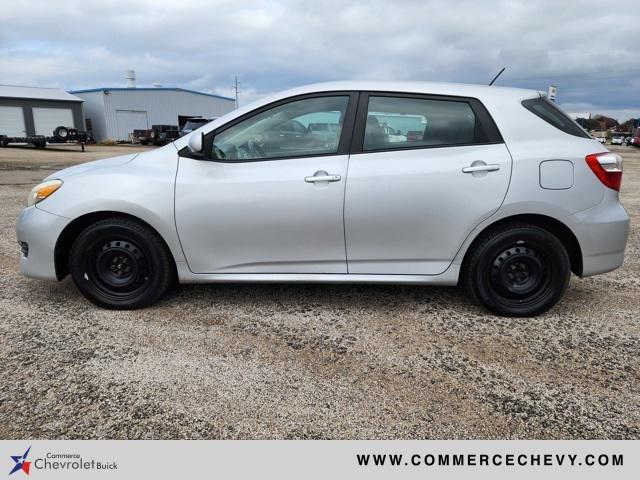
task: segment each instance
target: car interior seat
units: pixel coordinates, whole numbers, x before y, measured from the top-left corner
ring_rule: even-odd
[[[387,143],[387,136],[384,129],[380,124],[377,118],[372,115],[368,115],[365,132],[365,140],[364,145],[366,149],[375,149],[384,147]]]

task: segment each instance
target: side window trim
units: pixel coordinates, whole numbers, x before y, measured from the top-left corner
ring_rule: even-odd
[[[238,163],[261,162],[283,160],[289,160],[299,158],[311,158],[328,156],[347,155],[349,154],[358,103],[359,92],[355,91],[329,91],[325,92],[317,92],[290,97],[270,103],[236,118],[212,131],[205,135],[203,144],[205,156],[199,158],[202,160],[220,163]],[[246,159],[235,159],[231,160],[211,158],[210,153],[211,152],[215,135],[225,130],[254,116],[271,109],[294,102],[307,99],[327,97],[337,97],[339,96],[348,96],[349,98],[337,151],[329,153],[262,158]],[[189,155],[188,149],[185,147],[179,153],[180,156],[194,158],[193,155]],[[187,155],[182,154],[186,150]]]
[[[358,106],[351,144],[351,154],[370,153],[390,151],[455,147],[477,145],[500,144],[504,141],[493,119],[487,109],[478,99],[471,97],[464,97],[404,92],[362,91],[359,97]],[[477,128],[481,128],[487,140],[483,142],[476,142],[465,144],[421,145],[392,146],[388,148],[371,150],[363,150],[364,140],[369,101],[369,97],[395,97],[408,99],[454,101],[468,103],[477,118]]]

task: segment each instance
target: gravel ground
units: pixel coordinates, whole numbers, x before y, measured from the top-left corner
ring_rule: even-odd
[[[640,439],[640,240],[640,150],[620,149],[626,160],[622,199],[634,219],[624,268],[606,275],[584,279],[573,278],[563,301],[549,313],[533,320],[492,317],[456,289],[407,286],[258,285],[181,286],[152,308],[131,312],[110,312],[93,307],[79,295],[69,279],[55,284],[21,277],[14,228],[16,218],[33,183],[66,164],[130,152],[131,148],[90,146],[87,152],[0,148],[0,438],[218,439],[241,438],[390,438],[593,438]]]

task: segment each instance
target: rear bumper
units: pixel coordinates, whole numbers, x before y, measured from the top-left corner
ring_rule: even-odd
[[[60,234],[70,220],[64,217],[52,214],[32,206],[22,210],[18,218],[16,229],[18,243],[25,243],[28,247],[28,254],[22,251],[20,260],[21,272],[26,276],[39,279],[52,280],[57,280],[55,265],[55,246]]]
[[[600,204],[592,208],[578,213],[564,219],[566,223],[574,232],[581,246],[583,264],[582,277],[608,272],[621,266],[623,262],[625,249],[629,232],[630,219],[623,206],[619,203],[617,192],[607,189],[604,199]]]

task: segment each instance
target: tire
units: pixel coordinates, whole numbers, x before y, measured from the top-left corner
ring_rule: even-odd
[[[568,286],[570,275],[570,263],[568,254],[560,240],[545,229],[532,225],[521,223],[513,223],[497,227],[482,234],[474,243],[463,264],[462,279],[464,285],[476,300],[493,313],[504,316],[523,317],[536,316],[549,310],[559,301]]]
[[[143,146],[147,146],[149,143],[149,141],[147,140],[140,140],[140,142]]]
[[[61,141],[65,141],[69,139],[69,131],[67,127],[61,126],[57,126],[59,127],[56,127],[53,133],[54,138]]]
[[[85,297],[96,305],[110,309],[134,309],[146,307],[156,302],[173,282],[175,275],[175,268],[171,255],[160,237],[153,230],[138,222],[124,217],[117,217],[100,221],[86,228],[76,239],[72,246],[69,257],[69,271],[76,286]]]

